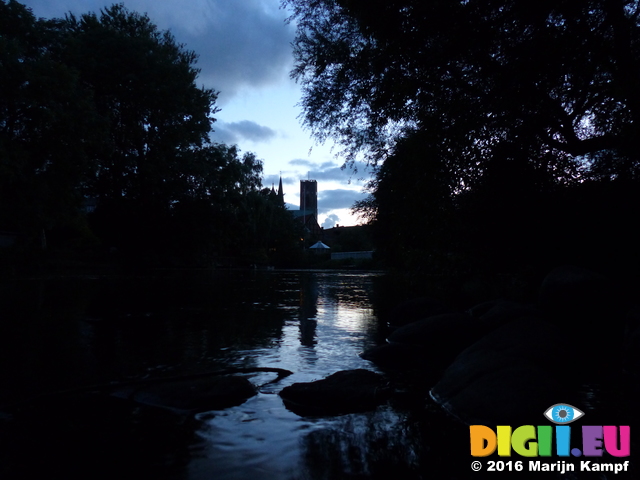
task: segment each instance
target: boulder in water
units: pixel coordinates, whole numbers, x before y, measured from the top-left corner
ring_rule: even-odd
[[[296,383],[283,389],[279,394],[288,408],[295,413],[301,415],[332,415],[350,413],[371,410],[388,399],[391,393],[386,380],[382,375],[363,369],[357,369],[337,372],[324,379],[312,382]]]
[[[516,425],[525,422],[539,422],[544,409],[557,402],[566,402],[567,387],[572,386],[572,355],[563,336],[557,331],[557,327],[534,316],[513,321],[489,334],[461,353],[444,373],[442,378],[430,392],[432,398],[449,412],[468,424],[499,425]]]

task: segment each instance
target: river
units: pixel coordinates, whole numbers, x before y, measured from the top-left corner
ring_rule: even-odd
[[[286,409],[277,393],[288,384],[318,380],[340,370],[364,368],[376,371],[375,366],[359,357],[360,352],[385,340],[372,300],[374,285],[381,273],[321,271],[187,271],[136,275],[50,277],[5,283],[0,292],[4,318],[0,328],[1,389],[0,405],[4,405],[0,472],[3,479],[32,472],[50,478],[165,478],[193,480],[384,478],[392,472],[396,478],[424,478],[426,459],[439,460],[449,447],[439,450],[429,431],[438,439],[453,425],[431,405],[408,408],[388,403],[371,412],[330,417],[301,417]],[[288,377],[261,387],[258,394],[237,407],[185,416],[106,398],[60,392],[82,391],[85,386],[220,370],[232,367],[280,367],[294,372]],[[260,385],[270,381],[268,373],[250,379]]]

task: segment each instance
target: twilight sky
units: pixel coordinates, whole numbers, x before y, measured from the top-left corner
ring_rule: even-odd
[[[277,185],[281,172],[286,203],[296,210],[299,205],[299,180],[310,178],[318,181],[319,224],[327,228],[338,224],[353,225],[359,221],[348,211],[355,200],[363,198],[362,188],[365,169],[360,164],[357,174],[340,168],[344,160],[336,157],[331,144],[317,145],[301,127],[298,117],[302,111],[296,105],[300,98],[300,88],[288,77],[293,62],[290,43],[294,35],[293,26],[285,24],[287,12],[279,8],[279,0],[126,0],[124,4],[129,10],[146,13],[161,30],[170,30],[178,42],[199,55],[197,66],[201,70],[198,83],[220,92],[217,105],[222,110],[217,113],[212,140],[237,145],[243,151],[251,151],[264,161],[264,186]],[[118,1],[106,0],[18,0],[31,9],[37,17],[62,17],[69,12],[76,14],[98,11]]]

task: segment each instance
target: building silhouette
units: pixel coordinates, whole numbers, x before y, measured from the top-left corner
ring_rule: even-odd
[[[284,195],[282,181],[282,177],[280,177],[279,182],[279,186],[277,191],[276,192],[275,187],[272,183],[272,188],[270,193],[271,197],[271,198],[275,199],[280,206],[283,207],[285,206]]]
[[[317,195],[317,180],[300,180],[300,211],[303,211],[302,215],[314,215],[317,221],[318,214]]]
[[[300,180],[300,205],[298,211],[292,211],[295,217],[301,221],[305,230],[305,240],[314,242],[322,239],[323,230],[318,223],[318,204],[317,193],[318,189],[316,180]]]

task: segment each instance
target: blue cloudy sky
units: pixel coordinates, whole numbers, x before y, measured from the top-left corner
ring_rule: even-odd
[[[201,70],[198,82],[219,92],[217,121],[214,125],[213,141],[237,144],[242,151],[251,151],[264,161],[264,185],[270,187],[282,174],[286,202],[294,209],[299,206],[299,180],[310,178],[318,181],[319,223],[327,228],[335,224],[352,225],[359,222],[349,211],[354,201],[362,198],[364,168],[360,167],[357,173],[339,168],[344,161],[337,157],[332,144],[317,145],[299,125],[300,108],[296,106],[300,98],[300,89],[288,76],[292,66],[291,43],[294,33],[294,27],[285,23],[288,13],[280,8],[280,0],[124,0],[127,9],[147,14],[160,29],[171,30],[177,41],[199,55],[197,67]],[[105,0],[20,0],[39,17],[61,17],[70,12],[77,14],[93,12],[117,2]]]

